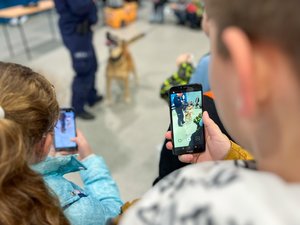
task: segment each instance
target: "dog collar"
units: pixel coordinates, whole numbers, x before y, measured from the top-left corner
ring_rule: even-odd
[[[123,54],[124,53],[120,54],[117,58],[112,58],[111,56],[110,61],[112,61],[113,63],[117,62],[122,58]]]

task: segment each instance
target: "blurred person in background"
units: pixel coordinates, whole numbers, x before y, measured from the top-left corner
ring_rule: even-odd
[[[151,23],[164,23],[164,8],[167,1],[168,0],[152,0],[153,4],[153,9],[152,14],[150,20]]]

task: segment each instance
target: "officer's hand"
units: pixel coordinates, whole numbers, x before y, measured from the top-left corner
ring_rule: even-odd
[[[201,153],[189,154],[180,155],[179,160],[185,163],[196,163],[200,162],[220,160],[224,159],[230,149],[231,145],[230,141],[227,136],[222,133],[220,129],[209,116],[207,112],[203,112],[203,121],[205,126],[206,146],[205,152]],[[173,149],[173,145],[171,141],[170,141],[166,143],[166,145],[167,149],[171,150]],[[168,140],[172,140],[172,135],[171,131],[168,131],[165,136]]]

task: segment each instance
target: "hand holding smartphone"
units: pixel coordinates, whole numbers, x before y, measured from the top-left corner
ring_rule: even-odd
[[[70,108],[64,108],[60,109],[60,115],[58,120],[54,129],[54,146],[56,151],[73,151],[77,150],[77,144],[74,142],[70,140],[75,137],[76,137],[76,130],[75,113],[74,109]]]
[[[196,153],[203,152],[205,151],[205,141],[204,126],[202,118],[203,112],[203,97],[202,86],[199,84],[190,84],[192,85],[176,86],[171,88],[169,92],[169,100],[171,123],[172,134],[173,150],[173,154],[176,155]]]

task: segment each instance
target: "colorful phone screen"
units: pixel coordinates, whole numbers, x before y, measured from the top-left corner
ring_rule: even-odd
[[[174,154],[178,155],[179,154],[198,152],[203,152],[205,148],[204,126],[202,118],[203,110],[202,102],[203,98],[202,88],[197,85],[189,85],[185,86],[181,86],[170,89],[170,109],[172,125],[173,137]]]
[[[75,137],[76,137],[75,113],[73,109],[61,109],[59,118],[54,129],[54,142],[55,148],[56,150],[67,149],[76,149],[77,147],[76,143],[70,140]]]

